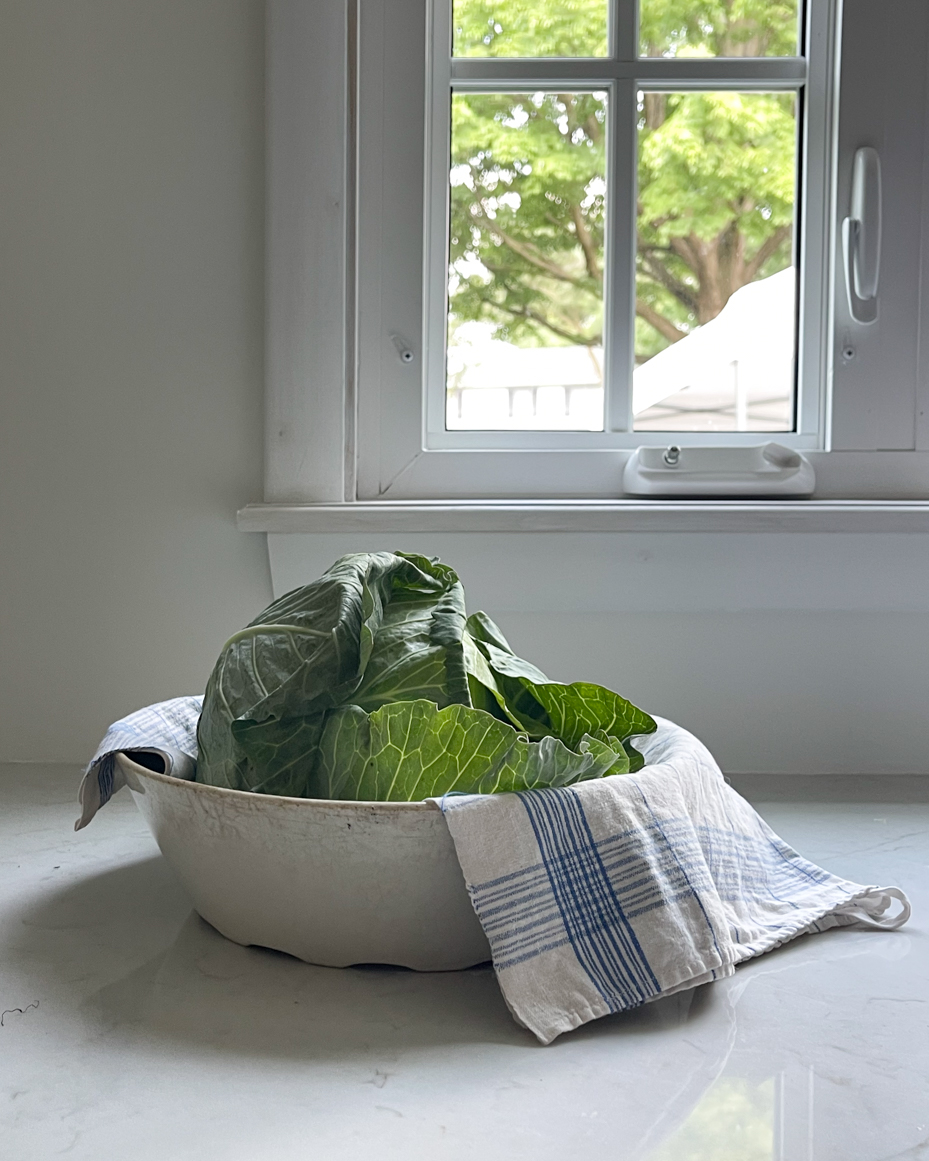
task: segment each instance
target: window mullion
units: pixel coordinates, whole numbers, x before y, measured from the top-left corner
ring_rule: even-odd
[[[616,69],[610,91],[608,118],[608,217],[605,243],[604,328],[604,432],[629,432],[632,426],[632,375],[634,363],[635,247],[635,174],[636,156],[635,111],[636,81],[624,73],[636,59],[638,48],[638,0],[610,0],[610,54]],[[620,61],[626,68],[616,68]]]
[[[634,350],[635,267],[636,155],[635,113],[636,84],[633,80],[621,80],[611,85],[608,118],[608,215],[605,257],[604,345],[606,350],[604,381],[604,430],[610,432],[622,432],[631,430],[632,378]]]
[[[617,60],[632,60],[636,57],[638,35],[637,24],[638,0],[609,0],[610,55]]]
[[[796,426],[797,433],[820,433],[821,445],[826,442],[827,434],[825,411],[832,351],[832,312],[829,292],[835,204],[835,123],[836,47],[832,33],[836,23],[836,0],[808,6],[803,40],[811,64],[803,96],[803,120],[800,133],[802,187],[798,201],[800,296],[797,343],[798,361],[798,382]]]
[[[428,143],[424,198],[425,207],[424,338],[423,361],[426,443],[429,431],[442,431],[445,427],[446,390],[446,356],[449,202],[450,119],[451,105],[451,0],[431,0],[428,37],[431,48],[427,74],[427,92],[426,134]]]
[[[765,87],[773,90],[794,88],[807,80],[807,62],[802,58],[652,58],[626,59],[616,57],[588,58],[456,58],[451,62],[452,76],[457,86],[481,89],[518,89],[534,80],[545,87],[569,83],[582,85],[599,83],[606,79],[637,78],[645,88],[722,88]]]

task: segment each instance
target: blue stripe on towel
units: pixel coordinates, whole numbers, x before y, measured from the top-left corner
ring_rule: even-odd
[[[579,962],[610,1009],[616,1011],[637,1004],[658,993],[660,988],[614,890],[577,795],[559,790],[543,790],[518,794],[534,831],[554,898],[566,933]]]
[[[113,792],[115,755],[109,752],[100,761],[97,768],[97,781],[100,807],[108,802]]]
[[[583,823],[578,827],[574,811],[565,828],[564,819],[557,825],[563,847],[571,853],[571,859],[561,858],[560,865],[567,872],[578,861],[577,846],[591,853],[580,857],[580,863],[595,866],[595,883],[606,883],[607,912],[615,917],[617,909],[627,922],[675,903],[709,887],[706,863],[689,819],[667,818],[660,827],[653,823],[609,835],[595,842],[583,813]],[[473,904],[491,944],[495,966],[500,972],[569,942],[564,915],[566,903],[553,892],[549,865],[536,861],[529,866],[468,887]],[[629,1005],[641,1003],[641,990],[651,991],[647,973],[630,992]],[[542,810],[543,793],[561,798],[563,791],[533,792],[533,798]],[[643,950],[632,944],[631,952],[633,963]],[[553,832],[544,815],[539,819],[551,836]],[[643,834],[649,836],[643,851]],[[569,913],[577,910],[577,906],[568,906]]]

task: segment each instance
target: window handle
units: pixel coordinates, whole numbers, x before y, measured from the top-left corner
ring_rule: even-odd
[[[864,147],[857,150],[854,157],[850,214],[842,223],[842,238],[845,280],[850,313],[853,320],[862,325],[873,323],[878,317],[878,291],[881,243],[881,168],[879,155],[874,148]]]

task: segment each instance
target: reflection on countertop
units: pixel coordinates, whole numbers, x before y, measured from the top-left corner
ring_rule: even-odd
[[[777,802],[759,808],[785,840],[825,867],[864,883],[899,883],[911,897],[915,918],[899,933],[840,930],[801,940],[738,969],[735,977],[585,1026],[544,1048],[511,1020],[489,967],[430,975],[376,966],[343,970],[314,967],[274,952],[230,944],[194,914],[128,797],[116,799],[86,832],[72,833],[76,776],[64,770],[17,767],[0,771],[0,1136],[15,1161],[49,1158],[224,1161],[359,1158],[511,1161],[570,1157],[596,1161],[856,1161],[929,1158],[929,946],[926,939],[929,808],[926,804]]]

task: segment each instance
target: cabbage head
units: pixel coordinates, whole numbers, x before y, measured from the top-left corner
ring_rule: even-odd
[[[627,739],[655,731],[655,720],[620,696],[593,683],[556,683],[515,655],[494,623],[483,613],[466,614],[463,588],[454,570],[435,559],[408,553],[362,553],[342,557],[319,580],[284,595],[226,643],[209,680],[198,730],[197,781],[228,788],[286,796],[367,801],[413,801],[450,792],[487,793],[559,786],[639,769],[644,761]]]

